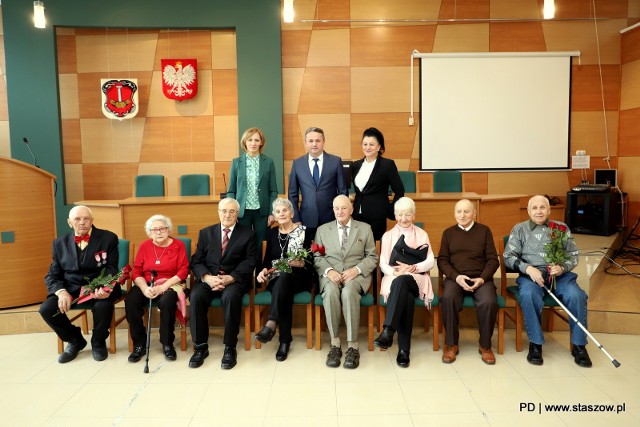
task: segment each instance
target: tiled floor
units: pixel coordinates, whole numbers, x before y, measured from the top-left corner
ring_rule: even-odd
[[[0,418],[4,426],[288,426],[528,426],[640,426],[640,336],[600,334],[594,335],[623,366],[616,369],[605,355],[593,345],[588,346],[594,363],[591,369],[577,368],[569,354],[567,332],[556,331],[546,335],[543,367],[528,365],[525,352],[514,352],[514,330],[507,330],[505,355],[497,355],[496,366],[483,365],[477,352],[476,332],[471,329],[461,330],[461,350],[458,360],[449,366],[440,362],[441,353],[431,350],[431,335],[415,327],[411,366],[405,370],[395,364],[397,345],[386,351],[362,352],[360,366],[357,370],[332,369],[325,366],[327,336],[322,351],[306,350],[302,329],[297,331],[288,361],[276,362],[274,356],[277,343],[266,344],[261,350],[240,351],[238,365],[231,371],[220,370],[221,331],[214,330],[211,337],[212,353],[200,369],[190,369],[187,365],[190,352],[178,352],[178,361],[164,361],[154,330],[149,374],[143,374],[144,360],[136,364],[127,363],[126,334],[118,334],[118,353],[101,362],[94,362],[88,349],[83,350],[76,360],[66,365],[57,364],[55,334],[45,333],[0,336]],[[544,408],[544,404],[591,405],[624,405],[624,412],[554,412]],[[533,404],[533,412],[520,411],[520,405]]]

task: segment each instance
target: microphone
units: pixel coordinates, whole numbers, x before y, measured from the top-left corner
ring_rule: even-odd
[[[23,137],[23,141],[26,145],[32,157],[34,162],[34,166],[35,166],[39,168],[41,167],[38,165],[36,157],[31,149],[27,138],[25,137]]]
[[[227,189],[228,189],[226,181],[226,177],[224,173],[222,173],[223,181],[224,183],[224,187],[225,191],[220,193],[220,198],[221,200],[227,197]]]

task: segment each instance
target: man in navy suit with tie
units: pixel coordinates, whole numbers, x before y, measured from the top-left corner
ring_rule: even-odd
[[[311,127],[306,130],[304,143],[308,154],[294,160],[289,179],[288,197],[294,208],[294,222],[301,223],[307,227],[307,232],[314,236],[317,227],[334,219],[332,202],[337,195],[347,195],[347,188],[345,183],[341,158],[324,152],[325,138],[324,132],[321,128]]]
[[[196,250],[192,257],[190,266],[197,280],[193,287],[190,298],[190,328],[195,351],[189,362],[189,367],[199,368],[209,354],[208,345],[209,330],[208,309],[214,297],[220,297],[223,304],[225,329],[223,341],[225,346],[221,363],[222,369],[231,369],[237,364],[237,355],[236,348],[241,318],[243,294],[250,290],[256,262],[258,258],[255,233],[252,229],[237,222],[240,206],[234,198],[225,198],[218,203],[219,223],[200,230]]]

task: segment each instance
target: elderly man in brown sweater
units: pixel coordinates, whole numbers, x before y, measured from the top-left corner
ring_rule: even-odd
[[[459,313],[462,309],[463,297],[471,296],[475,304],[480,337],[479,342],[479,352],[484,363],[494,365],[496,360],[491,348],[491,341],[497,314],[496,288],[493,282],[493,276],[499,265],[498,257],[491,231],[488,226],[475,222],[476,211],[473,204],[467,198],[455,203],[454,214],[457,224],[444,231],[437,261],[438,268],[446,277],[443,283],[442,304],[442,312],[445,331],[445,343],[442,360],[445,364],[454,362],[459,351],[458,341],[459,337]]]

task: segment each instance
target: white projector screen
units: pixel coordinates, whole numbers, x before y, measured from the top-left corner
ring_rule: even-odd
[[[569,169],[570,92],[571,58],[576,52],[537,53],[502,53],[424,54],[421,58],[421,171],[452,169],[470,171],[503,170],[548,170]]]

